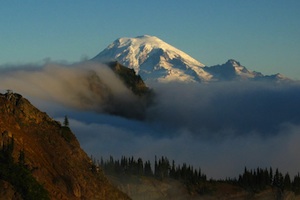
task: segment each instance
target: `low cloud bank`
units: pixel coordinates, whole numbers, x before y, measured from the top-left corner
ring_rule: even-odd
[[[300,124],[300,85],[296,83],[253,82],[249,81],[244,82],[222,82],[206,84],[165,84],[157,85],[156,90],[158,96],[156,105],[151,108],[148,113],[148,119],[151,121],[157,121],[162,122],[162,126],[169,128],[174,127],[175,130],[181,129],[189,131],[194,134],[205,136],[216,136],[249,134],[254,133],[266,136],[276,135],[281,129],[284,124]]]
[[[32,99],[51,102],[75,109],[86,110],[97,112],[111,113],[121,115],[128,117],[139,117],[144,112],[142,103],[123,83],[113,72],[109,67],[103,64],[91,62],[83,62],[71,65],[53,64],[47,64],[43,66],[32,66],[28,65],[3,68],[0,71],[0,83],[2,89],[10,89]],[[129,108],[133,106],[133,110]]]
[[[142,122],[112,117],[89,123],[85,123],[83,119],[77,118],[72,122],[73,128],[87,151],[99,158],[102,156],[108,158],[109,154],[117,158],[123,155],[140,157],[154,161],[154,155],[161,156],[166,156],[170,159],[174,159],[179,165],[185,162],[196,167],[201,167],[208,177],[219,178],[234,177],[243,172],[245,165],[249,168],[266,167],[278,168],[283,172],[289,172],[291,176],[297,174],[300,170],[300,162],[298,158],[300,135],[300,118],[299,114],[300,88],[299,83],[241,82],[224,82],[199,85],[200,84],[177,84],[179,83],[153,85],[156,95],[156,100],[154,105],[148,109],[146,121]]]
[[[68,114],[71,127],[85,150],[96,157],[112,155],[119,158],[123,155],[141,157],[145,160],[153,160],[155,155],[160,156],[166,156],[180,164],[184,162],[199,167],[210,177],[219,178],[234,177],[243,172],[245,165],[249,168],[264,167],[278,167],[282,172],[287,171],[292,175],[300,171],[300,162],[298,158],[300,135],[300,85],[296,82],[285,83],[263,82],[221,82],[205,84],[181,84],[177,83],[163,84],[151,84],[156,94],[154,104],[146,110],[138,99],[106,65],[88,62],[84,62],[71,65],[49,64],[42,66],[15,66],[15,68],[1,68],[0,73],[0,85],[2,90],[10,89],[21,94],[42,110],[59,120],[63,122],[63,116]],[[142,121],[133,119],[142,115],[146,119]],[[126,117],[107,115],[107,113],[118,114]]]

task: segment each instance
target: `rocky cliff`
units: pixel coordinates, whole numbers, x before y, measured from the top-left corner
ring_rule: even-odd
[[[50,199],[90,199],[129,199],[127,195],[121,192],[109,183],[101,170],[92,165],[91,160],[81,148],[76,138],[69,128],[50,118],[47,114],[40,111],[36,108],[26,99],[18,94],[9,91],[5,94],[0,94],[0,141],[2,145],[6,138],[13,138],[14,142],[14,148],[12,154],[17,163],[20,151],[24,152],[24,161],[35,179],[48,191]],[[0,175],[0,199],[26,199],[22,195],[15,191],[14,184],[8,180],[4,180]]]
[[[110,68],[116,73],[128,88],[136,95],[141,97],[143,96],[150,97],[146,95],[151,95],[152,91],[148,88],[142,79],[140,75],[137,75],[133,69],[128,68],[116,61],[111,62],[107,63]]]

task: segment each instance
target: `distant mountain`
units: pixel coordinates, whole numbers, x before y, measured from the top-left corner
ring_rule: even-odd
[[[151,80],[157,80],[161,82],[172,81],[206,81],[211,79],[211,75],[203,70],[204,65],[190,56],[178,49],[170,45],[158,38],[153,36],[146,35],[133,38],[121,38],[116,40],[96,56],[93,60],[99,61],[116,60],[127,67],[132,68],[146,81]]]
[[[129,197],[110,184],[104,175],[101,169],[95,167],[90,159],[85,152],[81,149],[78,141],[69,128],[52,119],[45,113],[40,111],[36,108],[26,99],[19,94],[13,93],[10,91],[5,94],[0,94],[0,189],[0,199],[46,199],[65,200],[70,199],[74,200],[85,199],[129,199]]]
[[[132,38],[120,38],[116,40],[91,60],[98,61],[117,61],[126,66],[131,68],[147,82],[151,81],[166,82],[174,81],[187,82],[201,82],[220,81],[243,80],[262,80],[275,81],[290,80],[287,78],[280,74],[266,76],[259,72],[251,71],[244,67],[239,62],[232,59],[228,60],[225,64],[217,65],[209,67],[205,65],[178,49],[154,36],[145,35]]]
[[[269,75],[263,75],[262,73],[248,70],[245,66],[242,65],[237,61],[233,59],[229,59],[226,63],[209,67],[204,67],[204,70],[212,75],[211,81],[222,81],[243,80],[259,80],[264,81],[262,80],[269,81],[282,81],[291,80],[281,74]]]
[[[211,74],[212,75],[212,79],[210,80],[242,80],[251,79],[257,77],[263,77],[263,75],[262,74],[258,72],[254,72],[250,71],[245,67],[243,66],[238,62],[232,59],[229,59],[225,64],[217,65],[209,67],[204,67],[204,70]]]

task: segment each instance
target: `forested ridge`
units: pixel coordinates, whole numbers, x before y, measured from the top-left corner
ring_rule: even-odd
[[[201,168],[196,168],[185,163],[177,165],[174,160],[170,161],[167,157],[162,156],[158,159],[155,155],[154,165],[150,160],[144,162],[142,158],[127,157],[123,156],[119,159],[114,159],[111,155],[110,158],[105,160],[102,157],[99,161],[92,157],[93,165],[94,170],[103,169],[106,174],[120,176],[132,175],[144,177],[153,177],[162,181],[167,178],[175,179],[183,183],[190,193],[207,194],[212,193],[214,189],[213,185],[221,182],[238,186],[251,193],[257,193],[270,188],[276,192],[278,197],[282,196],[285,191],[293,192],[296,196],[300,194],[300,175],[299,173],[292,178],[288,173],[284,174],[276,168],[275,171],[272,167],[266,168],[247,169],[245,166],[244,172],[238,176],[238,178],[215,179],[209,178],[202,172]]]

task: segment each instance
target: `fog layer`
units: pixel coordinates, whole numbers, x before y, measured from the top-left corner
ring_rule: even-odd
[[[59,120],[63,120],[64,115],[68,115],[71,127],[85,150],[98,158],[112,155],[119,158],[123,155],[140,157],[153,160],[155,155],[160,156],[166,156],[180,164],[184,162],[199,167],[210,177],[220,178],[236,176],[243,171],[245,165],[249,168],[264,167],[279,167],[281,171],[289,171],[291,175],[299,171],[300,162],[298,158],[300,136],[299,132],[300,128],[300,85],[296,82],[277,83],[273,82],[222,82],[203,84],[196,83],[184,84],[180,83],[152,84],[152,88],[155,92],[155,100],[153,105],[146,109],[141,107],[141,103],[114,73],[104,65],[88,62],[70,65],[50,64],[39,66],[18,66],[0,69],[0,84],[2,91],[9,89],[21,94],[42,110]],[[131,119],[142,114],[146,118],[142,121]],[[110,114],[121,114],[123,117]]]

